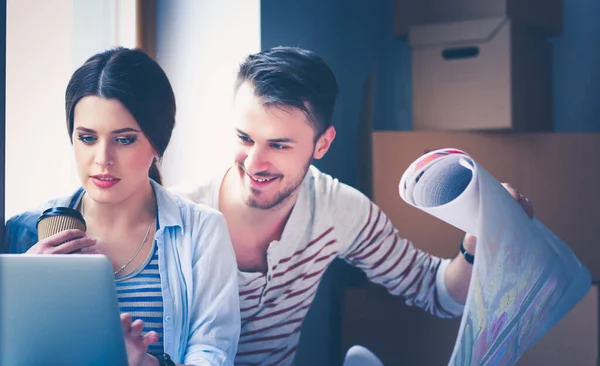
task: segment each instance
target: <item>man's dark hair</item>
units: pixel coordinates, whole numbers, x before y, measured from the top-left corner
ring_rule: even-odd
[[[322,58],[314,52],[296,47],[284,47],[280,46],[249,55],[239,67],[235,88],[236,93],[241,85],[247,82],[253,87],[255,96],[261,99],[264,106],[291,107],[298,108],[304,112],[311,123],[317,138],[330,126],[334,107],[338,92],[338,84],[332,71]]]

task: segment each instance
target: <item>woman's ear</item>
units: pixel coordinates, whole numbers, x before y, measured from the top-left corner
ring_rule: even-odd
[[[336,135],[336,131],[334,126],[330,126],[323,132],[316,142],[315,151],[313,155],[313,159],[320,159],[326,154],[330,147]]]

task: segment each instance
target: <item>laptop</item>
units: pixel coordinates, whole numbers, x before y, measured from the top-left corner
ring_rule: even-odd
[[[57,365],[68,366],[101,365],[127,366],[127,359],[111,263],[105,255],[30,255],[0,254],[0,366]]]

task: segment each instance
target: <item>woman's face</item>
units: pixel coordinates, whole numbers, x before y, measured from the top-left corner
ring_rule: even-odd
[[[100,203],[118,203],[126,200],[137,192],[146,191],[142,189],[149,184],[148,177],[148,172],[154,158],[158,156],[136,121],[122,103],[115,99],[105,99],[95,96],[88,96],[81,99],[76,105],[74,111],[74,125],[72,138],[78,174],[84,189],[93,200]]]

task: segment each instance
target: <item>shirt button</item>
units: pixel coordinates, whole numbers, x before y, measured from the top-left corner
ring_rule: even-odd
[[[164,320],[166,323],[170,323],[172,320],[172,316],[170,315],[166,315],[164,319]]]

